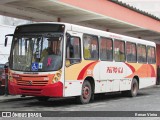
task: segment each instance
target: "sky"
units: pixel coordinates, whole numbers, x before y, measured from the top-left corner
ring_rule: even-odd
[[[139,9],[147,12],[159,18],[160,18],[160,0],[118,0],[121,1],[135,7]]]

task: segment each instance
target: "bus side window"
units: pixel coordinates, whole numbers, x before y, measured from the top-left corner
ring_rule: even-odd
[[[112,40],[108,38],[101,37],[100,40],[100,59],[104,61],[112,61],[113,59],[113,47],[112,49],[113,44]]]
[[[66,50],[66,66],[69,66],[73,64],[78,63],[81,61],[81,47],[80,38],[78,37],[71,37],[67,39]]]
[[[86,35],[86,33],[83,37],[84,49],[84,58],[87,60],[98,60],[98,48],[99,50],[98,45],[98,37],[96,36],[90,35]]]
[[[137,52],[138,62],[141,63],[146,63],[147,60],[146,47],[145,45],[140,45],[140,43],[137,47]]]
[[[116,40],[114,42],[114,58],[116,62],[124,62],[125,60],[125,42],[124,41]]]
[[[155,49],[154,47],[148,46],[147,47],[147,60],[149,64],[154,64],[156,62]]]
[[[136,60],[137,55],[136,48],[136,44],[135,43],[127,42],[126,45],[126,52],[127,62],[137,62],[137,58]]]

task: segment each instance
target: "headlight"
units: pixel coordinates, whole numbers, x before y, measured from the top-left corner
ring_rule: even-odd
[[[59,81],[61,77],[61,71],[58,71],[53,78],[52,83],[55,83]]]

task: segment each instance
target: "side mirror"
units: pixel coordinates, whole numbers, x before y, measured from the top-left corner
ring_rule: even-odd
[[[8,38],[6,35],[5,40],[4,46],[6,47],[7,46]]]
[[[13,38],[13,34],[8,34],[6,35],[5,36],[5,41],[4,45],[6,48],[8,40],[8,36],[12,36]]]

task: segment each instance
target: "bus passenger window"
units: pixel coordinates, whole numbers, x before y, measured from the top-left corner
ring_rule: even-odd
[[[137,47],[137,52],[138,62],[143,63],[145,63],[147,59],[146,52],[146,46],[144,45],[140,45],[140,43]]]
[[[149,64],[153,64],[156,63],[155,50],[155,48],[153,47],[148,46],[147,49],[147,59],[149,60],[147,60]]]
[[[98,37],[97,36],[85,35],[83,36],[84,48],[84,57],[85,59],[94,60],[98,60]]]
[[[123,41],[115,40],[114,43],[114,58],[116,62],[124,62],[125,60],[125,43]]]
[[[113,47],[112,49],[113,43],[111,39],[101,37],[100,40],[100,59],[106,61],[112,61],[113,59]]]
[[[135,43],[127,42],[126,45],[126,52],[127,62],[137,62],[136,58],[137,56],[136,48],[136,44]]]
[[[66,66],[68,66],[72,64],[79,63],[81,60],[81,47],[80,38],[76,37],[71,37],[67,39],[66,50]]]

